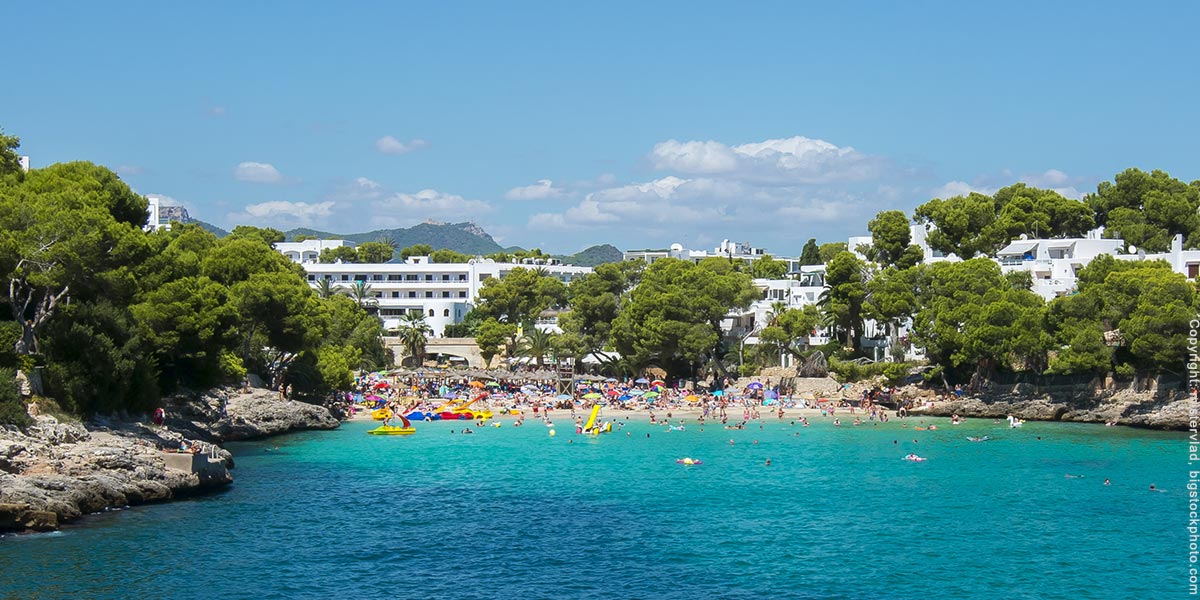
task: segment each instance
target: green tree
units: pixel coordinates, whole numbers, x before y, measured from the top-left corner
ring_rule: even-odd
[[[544,356],[553,349],[553,344],[555,335],[547,331],[533,327],[523,333],[518,342],[517,349],[517,355],[534,359],[539,370],[544,366]]]
[[[750,271],[752,275],[755,279],[780,279],[787,273],[788,267],[786,262],[774,259],[770,254],[763,256],[756,260],[752,261]]]
[[[284,242],[286,239],[285,233],[273,228],[264,228],[242,225],[237,225],[230,233],[230,237],[235,238],[247,237],[259,240],[272,247],[276,244]]]
[[[925,349],[931,361],[949,369],[961,367],[972,369],[976,375],[986,377],[1000,368],[1039,372],[1044,368],[1050,339],[1045,330],[1045,305],[1041,298],[1030,291],[1013,287],[1003,275],[995,262],[983,257],[956,263],[944,262],[928,266],[928,285],[923,294],[921,307],[915,316],[913,329],[914,341]]]
[[[415,366],[420,366],[424,360],[427,339],[433,332],[432,328],[425,322],[424,313],[414,311],[406,314],[402,320],[399,330],[399,335],[401,342],[409,356],[413,358]]]
[[[416,256],[430,256],[434,250],[429,244],[416,244],[405,248],[400,251],[400,257],[401,261],[406,261],[409,257]]]
[[[705,259],[697,263],[670,258],[654,261],[642,274],[640,282],[629,294],[612,326],[612,341],[617,350],[639,368],[656,364],[674,373],[694,372],[697,366],[711,360],[715,368],[722,370],[719,360],[721,335],[720,323],[732,309],[747,307],[759,296],[748,274],[739,272],[726,260],[718,258]]]
[[[182,278],[145,291],[137,304],[131,307],[139,336],[148,346],[148,350],[160,370],[159,385],[165,392],[173,391],[177,383],[203,388],[218,383],[221,376],[220,356],[222,350],[233,345],[237,341],[231,334],[236,321],[236,315],[228,304],[228,289],[204,276]]]
[[[863,327],[863,307],[867,292],[865,272],[866,264],[849,251],[837,254],[828,264],[825,276],[826,289],[821,298],[820,307],[828,320],[838,332],[845,336],[844,346],[858,350]]]
[[[331,279],[323,277],[317,281],[317,285],[314,289],[318,297],[322,299],[329,299],[338,295],[341,290],[340,286],[333,283]]]
[[[444,264],[457,263],[467,263],[472,257],[449,249],[434,250],[430,255],[430,261],[434,263]]]
[[[820,265],[825,263],[822,261],[820,250],[816,242],[815,238],[810,238],[803,247],[799,260],[799,264],[803,266]]]
[[[1200,247],[1200,180],[1187,184],[1160,170],[1147,173],[1133,167],[1116,175],[1113,182],[1100,182],[1096,193],[1088,195],[1084,200],[1095,212],[1097,224],[1106,226],[1105,237],[1124,239],[1127,243],[1149,252],[1166,252],[1174,235],[1183,235],[1189,248]]]
[[[485,362],[490,364],[493,357],[498,354],[502,346],[507,346],[517,331],[517,325],[508,323],[502,323],[493,318],[489,317],[479,325],[475,338],[476,342],[480,349],[481,355]]]
[[[486,318],[493,318],[503,323],[516,324],[532,322],[541,311],[564,304],[567,296],[567,286],[560,281],[539,271],[519,267],[515,267],[504,278],[491,278],[485,281],[479,293],[480,303],[476,308]]]
[[[911,235],[908,218],[903,211],[895,210],[889,210],[878,213],[876,217],[869,222],[868,229],[872,235],[872,245],[866,253],[867,258],[877,263],[883,267],[895,266],[901,259],[910,245]]]
[[[622,299],[629,290],[636,286],[645,265],[642,261],[623,261],[598,265],[593,272],[572,281],[568,289],[569,310],[559,314],[559,324],[563,331],[556,341],[556,351],[563,355],[581,359],[604,348],[610,343],[611,327],[620,309]]]
[[[106,276],[140,257],[130,251],[130,247],[149,248],[142,227],[146,220],[146,200],[135,194],[109,170],[87,163],[63,163],[30,171],[22,181],[10,180],[0,186],[0,269],[8,284],[2,292],[10,308],[13,320],[22,324],[23,332],[15,347],[16,354],[29,354],[38,352],[38,336],[68,296],[78,299],[96,297],[105,291]],[[127,286],[108,285],[108,292],[128,294]]]
[[[268,379],[275,386],[282,382],[291,364],[303,351],[315,348],[323,337],[326,324],[317,298],[305,281],[290,271],[254,272],[249,278],[230,287],[230,304],[237,315],[237,333],[241,346],[243,363]]]
[[[797,345],[795,341],[809,338],[819,326],[821,321],[821,317],[818,308],[814,305],[809,304],[799,308],[791,308],[775,309],[774,314],[768,325],[759,334],[760,343],[771,348],[777,353],[789,353],[798,357],[803,357],[803,345]]]
[[[344,264],[357,263],[361,262],[356,248],[348,246],[340,246],[338,247],[322,249],[318,257],[319,264],[334,264],[340,262]]]
[[[818,252],[821,260],[821,264],[829,264],[833,259],[837,255],[848,250],[848,242],[832,242],[819,245]]]
[[[378,300],[377,295],[372,286],[366,280],[356,280],[350,287],[346,289],[346,294],[353,299],[356,304],[365,310],[372,311],[376,309],[378,305]]]
[[[925,269],[919,266],[906,269],[890,267],[884,269],[867,282],[867,294],[864,310],[866,315],[878,322],[886,324],[889,336],[894,337],[897,327],[912,318],[921,307],[919,294],[925,286]]]
[[[361,244],[357,249],[357,262],[371,264],[378,264],[390,262],[392,260],[394,251],[392,247],[382,242],[374,241]]]
[[[1,127],[0,130],[0,178],[13,175],[20,179],[22,171],[20,161],[20,156],[17,151],[20,145],[20,139],[16,136],[6,135]]]

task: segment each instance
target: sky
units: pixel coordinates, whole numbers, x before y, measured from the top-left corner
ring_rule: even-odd
[[[0,6],[9,58],[0,95],[0,129],[19,138],[34,167],[83,159],[113,168],[135,191],[186,206],[193,217],[227,228],[239,224],[350,233],[435,221],[478,223],[501,243],[568,254],[602,242],[622,248],[714,248],[725,238],[795,256],[809,237],[828,243],[867,233],[867,222],[880,210],[911,210],[932,198],[996,189],[1020,181],[1079,198],[1126,168],[1162,169],[1185,181],[1200,179],[1200,37],[1194,34],[1200,2],[1122,2],[754,2],[208,2],[18,2]]]

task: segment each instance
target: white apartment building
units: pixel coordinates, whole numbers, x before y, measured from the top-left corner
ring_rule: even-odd
[[[348,288],[359,281],[367,282],[377,302],[380,317],[386,329],[397,328],[407,313],[421,313],[436,336],[443,337],[446,325],[459,323],[476,303],[483,284],[489,278],[505,278],[514,268],[543,269],[550,275],[566,283],[591,272],[592,268],[550,264],[528,264],[497,262],[490,259],[476,258],[464,263],[431,263],[428,256],[412,257],[402,263],[368,264],[302,262],[309,284],[315,286],[324,278],[335,285]]]
[[[355,248],[356,244],[349,241],[337,239],[329,240],[309,239],[304,241],[278,243],[274,244],[275,249],[287,256],[291,261],[300,264],[317,264],[322,250],[344,247]]]
[[[720,245],[711,251],[686,249],[682,244],[676,243],[671,245],[669,249],[655,249],[627,250],[623,252],[623,260],[642,260],[650,264],[661,258],[674,258],[682,260],[687,260],[697,263],[706,258],[723,258],[732,260],[749,261],[756,260],[769,254],[763,249],[750,246],[748,242],[734,242],[727,239],[722,241]],[[775,259],[787,263],[788,269],[787,274],[794,274],[800,273],[800,262],[798,257],[771,256]]]
[[[30,169],[30,157],[22,155],[18,157],[18,161],[19,165],[23,172],[28,172]]]
[[[998,252],[996,259],[1004,273],[1023,271],[1030,272],[1033,283],[1032,290],[1048,301],[1073,292],[1077,285],[1077,271],[1102,254],[1118,256],[1124,245],[1123,239],[1102,239],[1100,230],[1094,230],[1085,238],[1035,239],[1017,239]]]

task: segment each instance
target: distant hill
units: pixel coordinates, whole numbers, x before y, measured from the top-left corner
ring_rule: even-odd
[[[565,256],[559,256],[563,263],[579,266],[594,267],[601,264],[619,262],[623,259],[623,252],[609,244],[603,244],[590,247],[573,255]]]
[[[315,236],[325,239],[344,239],[358,244],[388,238],[395,242],[397,251],[416,244],[428,244],[436,250],[447,249],[470,255],[483,255],[496,253],[505,250],[489,234],[477,225],[471,222],[453,223],[425,222],[409,228],[386,229],[354,234],[338,234],[302,228],[285,231],[288,241],[299,235]]]
[[[230,232],[209,223],[200,220],[188,218],[189,219],[183,220],[184,224],[197,224],[203,229],[219,237],[229,236]]]

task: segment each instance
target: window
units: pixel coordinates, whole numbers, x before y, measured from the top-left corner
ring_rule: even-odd
[[[449,317],[450,315],[450,310],[448,309],[444,309],[444,317]]]
[[[1199,274],[1200,276],[1200,264],[1196,263],[1188,263],[1187,266],[1187,275],[1189,279],[1196,279]]]
[[[450,278],[449,274],[443,274],[442,277],[442,281],[449,281],[450,279]]]
[[[425,281],[433,281],[433,275],[431,274],[426,274],[425,277]]]
[[[402,280],[402,276],[397,274],[389,274],[387,277],[387,281],[400,281]]]
[[[442,298],[450,298],[450,292],[448,291],[443,291],[442,294]]]
[[[465,274],[459,274],[458,277],[458,281],[467,281],[467,275]]]
[[[432,309],[431,309],[427,312],[429,312],[429,317],[434,317],[435,315],[435,311]]]
[[[391,297],[394,298],[400,298],[400,292],[396,291],[392,291],[394,292],[391,292]]]
[[[467,292],[463,291],[459,291],[458,293],[458,297],[461,298],[466,298],[467,296]]]
[[[312,274],[309,274],[307,277],[308,281],[314,281],[316,280],[316,276]]]
[[[417,293],[414,291],[409,291],[408,293],[408,297],[411,298],[415,298],[417,297]]]
[[[479,276],[480,283],[481,282],[485,281],[491,277],[491,275],[489,274],[482,274],[482,272]]]
[[[426,291],[425,294],[425,298],[433,298],[433,292],[431,291]]]
[[[349,281],[349,275],[343,274],[340,279],[342,280],[340,281]]]
[[[354,276],[354,280],[357,281],[366,281],[368,280],[368,276],[364,274],[355,274]]]
[[[382,281],[384,278],[384,276],[380,274],[375,274],[370,277],[374,281]]]
[[[408,281],[417,281],[419,277],[415,274],[409,274],[405,276],[405,280]]]

